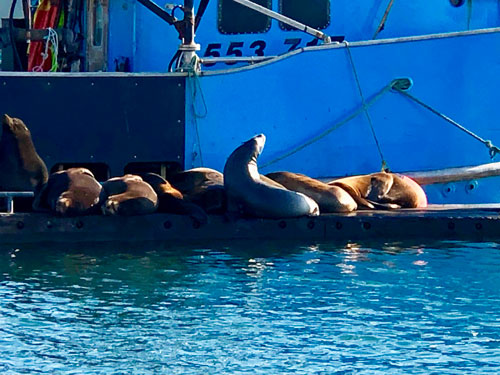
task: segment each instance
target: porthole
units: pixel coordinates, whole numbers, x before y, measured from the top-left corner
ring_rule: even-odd
[[[218,30],[223,34],[238,34],[261,33],[268,31],[271,25],[271,18],[232,0],[218,0]],[[257,4],[263,6],[269,9],[272,7],[272,0],[251,0]]]
[[[279,0],[279,12],[284,15],[294,20],[316,29],[325,29],[330,23],[330,0]],[[296,29],[284,23],[280,22],[279,24],[281,29],[286,30],[296,30]]]
[[[450,0],[451,5],[455,7],[459,7],[462,6],[465,2],[465,0]]]

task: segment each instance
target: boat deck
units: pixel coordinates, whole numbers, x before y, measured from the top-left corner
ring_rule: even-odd
[[[359,211],[347,214],[325,214],[318,217],[308,217],[289,219],[239,219],[231,222],[223,216],[210,216],[207,224],[199,225],[187,216],[160,213],[142,216],[127,217],[89,216],[65,218],[41,213],[26,213],[0,214],[0,237],[3,244],[10,243],[14,244],[48,242],[166,241],[180,244],[194,242],[242,240],[284,240],[339,241],[374,240],[392,241],[403,240],[461,240],[476,241],[500,239],[500,204],[489,205],[433,205],[426,209],[406,209],[394,211]]]

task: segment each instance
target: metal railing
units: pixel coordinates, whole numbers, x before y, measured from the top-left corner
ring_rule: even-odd
[[[11,214],[14,213],[14,198],[17,197],[33,197],[35,193],[31,192],[0,192],[0,199],[5,197],[7,205],[5,213]]]

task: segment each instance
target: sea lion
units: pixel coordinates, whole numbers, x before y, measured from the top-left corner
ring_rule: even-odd
[[[185,200],[182,193],[171,185],[170,183],[159,175],[154,173],[148,173],[141,175],[144,181],[151,185],[158,197],[158,204],[157,211],[169,213],[190,215],[192,219],[201,224],[207,223],[208,219],[207,215],[203,209],[195,204]]]
[[[226,192],[224,188],[224,181],[223,174],[216,170],[209,168],[203,168],[201,167],[179,172],[169,177],[169,182],[182,193],[185,199],[203,208],[208,214],[222,214],[226,212],[227,204]]]
[[[48,181],[48,173],[46,165],[37,153],[31,137],[31,133],[22,120],[4,114],[2,121],[2,132],[0,142],[0,191],[37,191]]]
[[[69,169],[52,173],[49,177],[47,182],[34,197],[33,208],[36,211],[50,211],[59,215],[66,216],[84,215],[98,212],[98,206],[100,194],[102,189],[101,185],[95,178],[91,171],[85,168],[69,168]]]
[[[261,177],[258,171],[257,159],[263,149],[266,138],[261,134],[250,139],[234,150],[227,160],[224,169],[224,186],[227,192],[228,204],[228,210],[229,214],[240,213],[257,217],[274,218],[297,217],[307,215],[319,215],[319,208],[316,202],[304,194],[288,190],[275,182],[269,183],[266,179]]]
[[[357,209],[357,205],[354,199],[344,190],[337,186],[331,186],[320,181],[301,174],[289,172],[275,172],[265,175],[290,190],[302,193],[313,199],[319,206],[321,213],[350,212]]]
[[[154,212],[156,210],[158,202],[158,197],[152,187],[139,176],[128,174],[123,176],[109,179],[102,184],[102,190],[100,196],[100,204],[103,214],[108,215],[126,215],[124,216],[147,214]]]
[[[373,174],[354,176],[337,179],[327,183],[332,186],[339,186],[348,192],[356,201],[361,206],[365,208],[423,208],[427,207],[427,198],[422,188],[414,181],[406,176],[393,173],[383,172],[373,173]]]

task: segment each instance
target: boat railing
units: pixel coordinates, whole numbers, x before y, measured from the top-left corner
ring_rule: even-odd
[[[273,55],[269,56],[259,56],[237,57],[222,57],[204,58],[206,57],[200,59],[201,63],[205,65],[207,64],[220,63],[247,63],[251,64],[269,60],[276,58],[278,56]]]
[[[0,191],[0,199],[3,198],[6,200],[6,211],[3,213],[12,214],[14,213],[14,198],[19,197],[34,197],[34,193],[33,192],[25,191],[17,191],[13,192],[5,191]]]

